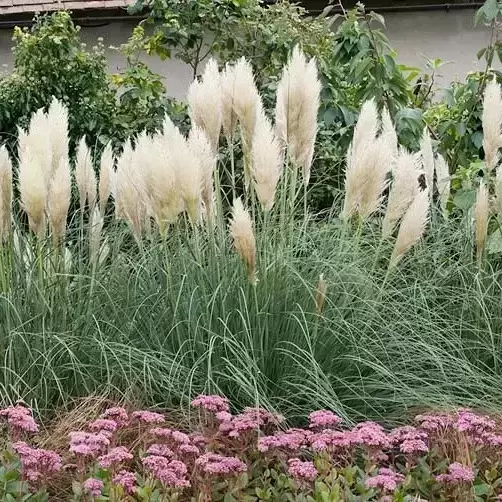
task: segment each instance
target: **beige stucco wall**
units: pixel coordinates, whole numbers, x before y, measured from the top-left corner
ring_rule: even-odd
[[[483,66],[477,62],[476,55],[477,51],[488,43],[489,33],[485,27],[474,28],[473,24],[474,10],[465,10],[395,13],[386,13],[387,33],[398,54],[399,61],[408,65],[425,67],[425,56],[432,58],[440,58],[444,61],[452,61],[441,69],[440,83],[463,77],[469,71]],[[192,78],[192,70],[187,66],[174,59],[162,62],[157,58],[147,58],[146,60],[152,69],[165,77],[165,81],[169,94],[182,99]],[[106,45],[118,46],[126,41],[132,30],[134,23],[126,21],[119,21],[103,26],[82,28],[82,39],[91,46],[98,37],[103,37]],[[0,65],[7,65],[7,69],[12,64],[11,45],[11,30],[0,30]],[[123,58],[116,51],[109,49],[108,54],[111,72],[118,72],[124,63]]]

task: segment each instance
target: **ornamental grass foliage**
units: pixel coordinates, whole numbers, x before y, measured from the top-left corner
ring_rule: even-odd
[[[497,137],[502,119],[486,113],[487,147],[492,149],[474,208],[464,215],[450,214],[448,167],[424,130],[420,150],[411,153],[399,145],[389,114],[370,100],[363,105],[346,158],[345,189],[329,219],[320,221],[308,210],[308,192],[316,141],[316,117],[321,89],[315,62],[296,47],[279,81],[274,117],[265,110],[249,62],[244,59],[221,67],[210,61],[202,77],[191,85],[189,104],[192,126],[186,136],[166,116],[161,129],[129,138],[116,156],[111,146],[95,159],[85,137],[78,141],[74,161],[68,153],[68,110],[55,98],[47,111],[37,110],[26,129],[20,128],[15,158],[0,148],[0,261],[0,394],[6,405],[22,398],[43,415],[75,398],[94,394],[161,407],[184,405],[201,392],[227,394],[237,406],[258,406],[280,411],[295,420],[314,408],[331,409],[348,422],[376,417],[402,421],[403,410],[426,406],[487,406],[497,410],[502,406],[500,284],[497,256],[490,253],[500,214],[500,173]],[[485,108],[500,99],[500,87],[492,81],[487,88]],[[221,155],[222,146],[243,151],[243,156]]]
[[[6,448],[1,457],[1,500],[16,500],[133,501],[236,501],[240,500],[331,501],[470,501],[481,500],[494,501],[502,499],[501,471],[502,461],[502,439],[500,424],[491,417],[463,409],[442,413],[416,415],[412,424],[387,429],[377,422],[367,421],[351,426],[330,410],[318,410],[309,414],[305,428],[288,428],[282,416],[261,408],[246,408],[238,414],[231,414],[229,399],[216,395],[200,395],[191,402],[192,412],[184,430],[179,430],[175,417],[153,411],[101,406],[90,422],[81,422],[82,430],[73,430],[63,439],[50,428],[42,435],[30,409],[20,404],[0,410],[8,438]],[[75,424],[67,416],[60,419],[70,427]]]

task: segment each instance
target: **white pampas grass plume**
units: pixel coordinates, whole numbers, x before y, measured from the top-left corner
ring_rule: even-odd
[[[0,147],[0,243],[5,242],[10,234],[12,229],[12,165],[8,152],[5,146]]]
[[[243,57],[238,60],[233,71],[234,80],[233,89],[234,93],[233,98],[233,109],[238,118],[241,127],[243,143],[243,147],[246,152],[249,152],[255,128],[256,121],[258,114],[263,108],[260,96],[257,88],[255,82],[252,68],[249,62]]]
[[[376,138],[379,127],[379,119],[377,107],[374,99],[372,99],[367,101],[363,104],[357,121],[354,130],[352,144],[352,149],[356,151],[364,149],[367,144],[373,142]]]
[[[75,178],[79,195],[79,202],[81,210],[83,210],[87,199],[91,212],[95,206],[97,195],[96,193],[97,187],[96,177],[94,172],[91,154],[84,137],[80,139],[77,149],[75,168]]]
[[[45,211],[48,191],[45,176],[45,172],[37,155],[32,153],[28,147],[24,147],[22,153],[19,165],[18,175],[21,203],[23,210],[27,213],[29,222],[30,229],[40,238],[44,236],[45,230]]]
[[[500,165],[499,165],[496,170],[495,186],[496,204],[496,209],[498,213],[498,214],[502,214],[502,166]]]
[[[188,140],[189,147],[199,160],[200,164],[202,185],[202,200],[204,204],[206,214],[209,218],[212,216],[213,206],[213,174],[216,167],[216,163],[217,159],[206,135],[202,129],[195,127],[190,132]]]
[[[379,209],[382,201],[382,194],[387,184],[387,174],[392,165],[393,149],[387,136],[376,137],[380,126],[377,109],[373,99],[364,103],[354,130],[353,140],[347,152],[345,176],[345,199],[341,218],[348,218],[356,214],[363,218],[368,216]]]
[[[234,246],[237,252],[245,264],[248,274],[248,278],[251,284],[256,284],[257,280],[256,273],[256,245],[252,222],[249,212],[245,209],[240,198],[236,198],[234,202],[232,210],[232,217],[230,223],[230,234],[233,240]]]
[[[347,160],[345,189],[346,193],[342,217],[347,218],[357,214],[364,220],[381,208],[383,193],[388,184],[387,175],[391,167],[393,155],[392,150],[386,138],[380,137],[366,144],[364,148],[349,148]]]
[[[429,211],[429,198],[428,189],[419,192],[407,210],[401,222],[394,249],[390,259],[389,269],[395,267],[397,264],[413,245],[421,239],[425,230],[428,221]]]
[[[183,202],[176,183],[176,177],[165,139],[160,135],[155,135],[149,143],[148,150],[142,154],[143,162],[143,169],[145,174],[146,192],[149,196],[151,209],[161,234],[165,232],[167,225],[175,222],[178,216],[183,210]]]
[[[478,262],[480,263],[483,256],[483,252],[485,247],[487,235],[489,215],[489,194],[485,185],[482,181],[478,187],[476,201],[474,209],[475,229],[475,233],[476,253]]]
[[[178,131],[177,134],[173,134],[167,141],[169,158],[176,177],[177,186],[185,205],[186,210],[190,219],[193,224],[198,224],[201,217],[201,204],[202,198],[203,176],[201,162],[195,152],[190,148],[186,139]]]
[[[437,189],[438,189],[440,206],[443,213],[445,216],[447,213],[447,205],[450,195],[450,176],[448,164],[442,155],[438,154],[435,160],[435,166]]]
[[[382,226],[382,237],[386,238],[390,236],[399,221],[415,198],[419,191],[419,184],[418,179],[420,172],[416,157],[412,154],[404,150],[399,153],[393,174],[393,179],[391,188],[389,194],[386,211]]]
[[[127,141],[124,146],[122,154],[117,161],[115,201],[116,207],[116,214],[118,218],[124,218],[129,221],[136,239],[140,239],[145,219],[145,187],[140,164],[141,160],[135,158],[131,143]]]
[[[316,63],[313,57],[309,62],[297,45],[293,51],[291,58],[283,73],[277,89],[276,112],[276,124],[277,134],[283,146],[287,145],[289,158],[294,166],[302,168],[304,183],[308,184],[310,177],[310,170],[313,158],[314,147],[317,131],[317,116],[320,100],[321,83],[318,78]]]
[[[382,123],[381,132],[381,136],[385,138],[388,142],[390,147],[391,147],[394,160],[398,160],[397,159],[399,153],[398,148],[398,139],[396,131],[389,113],[386,107],[382,112],[381,119]]]
[[[234,66],[227,63],[220,76],[220,81],[222,93],[221,98],[222,125],[224,134],[228,144],[232,144],[237,122],[237,116],[234,109],[234,98],[236,91],[235,85],[236,83]]]
[[[497,164],[498,160],[498,151],[501,145],[502,107],[502,102],[501,89],[494,77],[487,85],[484,94],[482,118],[483,136],[483,148],[485,155],[485,161],[488,170],[492,170]]]
[[[47,117],[42,108],[34,113],[30,120],[28,131],[26,133],[19,128],[18,143],[18,155],[20,162],[23,157],[26,150],[30,151],[29,156],[33,158],[37,157],[37,163],[41,171],[41,175],[48,191],[53,171],[53,164],[52,145],[50,139],[52,138],[51,129],[52,129]],[[56,163],[60,160],[57,158]]]
[[[252,144],[251,156],[252,164],[252,176],[257,197],[264,210],[268,211],[273,207],[276,188],[281,175],[282,159],[282,152],[279,142],[274,133],[272,125],[262,110],[258,118]]]
[[[60,243],[66,232],[66,227],[68,212],[71,200],[71,181],[70,170],[67,158],[63,156],[60,159],[59,165],[54,174],[51,180],[48,198],[47,211],[53,239],[55,246]]]
[[[69,159],[68,144],[68,110],[60,101],[53,97],[47,115],[49,140],[52,152],[52,166],[51,175],[53,176],[56,171],[59,168],[62,157],[66,163]]]
[[[217,63],[215,59],[210,59],[206,65],[200,82],[196,80],[189,87],[187,99],[189,106],[190,117],[193,125],[203,130],[210,142],[214,153],[218,152],[219,139],[222,123],[222,96],[221,81]]]
[[[104,216],[109,198],[110,194],[114,192],[114,187],[113,187],[115,178],[114,159],[111,144],[107,144],[101,156],[100,163],[100,169],[98,190],[99,194],[99,207],[101,215]]]
[[[320,274],[319,277],[316,289],[315,301],[316,309],[316,313],[319,317],[321,315],[324,309],[325,301],[326,300],[327,286],[323,274]]]

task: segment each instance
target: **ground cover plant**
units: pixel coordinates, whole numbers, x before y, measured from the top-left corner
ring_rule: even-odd
[[[274,125],[264,111],[250,65],[243,59],[221,71],[213,61],[189,89],[190,133],[185,137],[168,118],[154,135],[144,133],[127,141],[117,159],[109,146],[100,158],[92,159],[85,138],[79,141],[74,163],[68,154],[67,109],[55,99],[47,112],[42,109],[33,115],[28,129],[21,129],[15,160],[2,149],[2,220],[1,329],[2,358],[0,384],[5,401],[21,398],[44,414],[76,397],[97,393],[163,407],[184,405],[198,392],[223,392],[238,406],[257,405],[280,411],[294,420],[317,408],[331,408],[347,421],[382,416],[390,422],[403,420],[403,410],[426,405],[459,405],[500,407],[500,343],[498,222],[500,186],[495,175],[501,112],[500,88],[492,80],[487,88],[484,124],[488,163],[475,200],[450,214],[448,168],[442,156],[434,155],[430,138],[424,133],[419,152],[411,153],[399,147],[390,115],[370,100],[362,108],[347,159],[345,199],[328,221],[317,222],[310,213],[307,200],[320,90],[315,62],[295,48],[278,84]],[[221,144],[244,151],[244,165],[230,156],[218,161]],[[93,164],[101,165],[97,180]]]
[[[262,408],[246,408],[238,414],[231,414],[229,399],[215,395],[201,395],[192,400],[192,411],[182,429],[176,418],[155,411],[126,409],[119,406],[106,408],[105,403],[66,416],[46,431],[40,432],[31,410],[21,404],[3,409],[0,413],[8,432],[8,440],[1,458],[0,468],[2,500],[108,500],[117,502],[129,500],[202,501],[353,501],[502,500],[500,425],[490,417],[463,409],[446,413],[427,413],[416,416],[413,424],[389,429],[375,422],[361,422],[351,427],[330,410],[318,410],[309,414],[305,428],[287,428],[283,417]]]

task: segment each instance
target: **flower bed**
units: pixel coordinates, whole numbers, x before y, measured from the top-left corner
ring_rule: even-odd
[[[199,396],[192,403],[191,430],[177,430],[167,426],[166,415],[151,411],[133,411],[120,407],[107,408],[83,430],[71,431],[64,451],[54,451],[36,446],[39,429],[30,409],[19,404],[0,411],[8,430],[8,446],[2,457],[0,488],[1,500],[82,500],[170,500],[224,501],[241,500],[354,501],[377,500],[385,501],[428,500],[502,500],[502,434],[495,419],[463,409],[454,412],[417,415],[414,424],[388,430],[376,422],[363,422],[347,428],[338,416],[326,409],[310,413],[308,426],[304,428],[286,428],[283,417],[259,408],[247,408],[238,414],[231,414],[228,399],[218,396]]]

